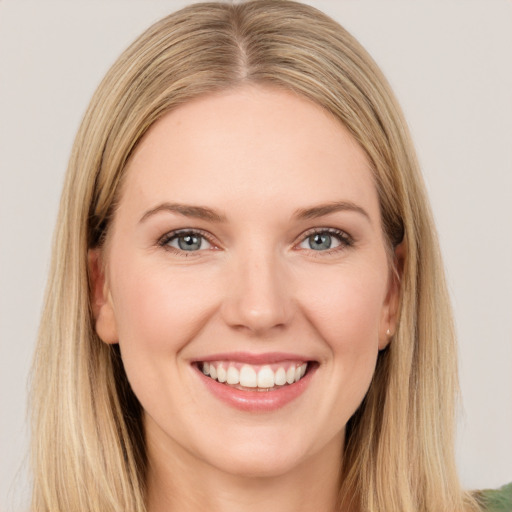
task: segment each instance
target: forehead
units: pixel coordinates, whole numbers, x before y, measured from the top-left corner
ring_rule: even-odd
[[[318,105],[298,95],[281,89],[257,86],[245,86],[239,88],[198,98],[167,114],[152,126],[138,146],[127,167],[121,202],[143,207],[151,203],[170,201],[216,206],[242,203],[246,209],[251,205],[257,207],[298,203],[296,207],[304,207],[312,203],[345,200],[355,200],[378,216],[378,201],[369,162],[364,152],[344,126]]]

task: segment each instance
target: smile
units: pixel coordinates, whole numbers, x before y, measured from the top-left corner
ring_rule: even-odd
[[[282,408],[306,393],[320,365],[317,361],[308,359],[303,356],[279,353],[256,354],[240,353],[219,354],[203,359],[197,359],[192,365],[207,391],[226,405],[245,412],[256,413],[269,413]]]
[[[303,378],[307,371],[308,363],[301,361],[288,361],[277,364],[257,365],[239,363],[231,361],[212,361],[208,362],[200,362],[199,367],[205,375],[221,383],[240,389],[255,391],[268,391],[296,383]]]

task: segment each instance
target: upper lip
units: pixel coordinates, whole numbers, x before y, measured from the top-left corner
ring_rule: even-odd
[[[193,362],[230,361],[258,365],[278,363],[286,361],[300,361],[302,362],[311,361],[312,359],[303,355],[299,354],[280,352],[255,353],[243,352],[230,352],[228,353],[218,353],[195,359]]]

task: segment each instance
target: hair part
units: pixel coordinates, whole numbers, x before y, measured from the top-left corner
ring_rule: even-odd
[[[105,345],[96,335],[91,307],[87,262],[87,250],[103,244],[116,208],[127,162],[145,133],[161,116],[196,97],[248,84],[280,87],[296,93],[323,107],[348,129],[369,157],[379,198],[383,228],[390,252],[402,242],[406,254],[401,271],[401,301],[398,328],[388,348],[380,353],[374,377],[366,398],[348,423],[339,503],[352,503],[357,511],[459,511],[471,509],[473,501],[459,486],[454,459],[454,414],[457,392],[456,349],[449,301],[432,217],[407,126],[386,79],[360,44],[338,24],[315,8],[285,0],[257,0],[239,4],[207,3],[192,5],[155,23],[123,53],[100,84],[85,115],[73,147],[60,206],[51,268],[33,370],[32,393],[32,463],[34,470],[33,511],[144,511],[147,465],[141,408],[128,383],[117,346]]]

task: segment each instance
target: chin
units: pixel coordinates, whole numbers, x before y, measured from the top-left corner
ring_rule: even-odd
[[[210,457],[205,458],[210,464],[227,473],[241,477],[262,478],[278,477],[294,471],[307,461],[310,455],[307,447],[297,443],[292,439],[280,439],[271,443],[267,436],[263,437],[249,436],[243,441],[237,442],[230,442],[228,446],[224,445],[220,450],[215,446],[210,447]]]
[[[283,456],[280,454],[275,454],[271,457],[264,457],[259,454],[254,454],[254,456],[234,457],[222,460],[217,467],[224,472],[238,477],[249,478],[276,478],[291,473],[300,466],[302,461],[298,458]]]

